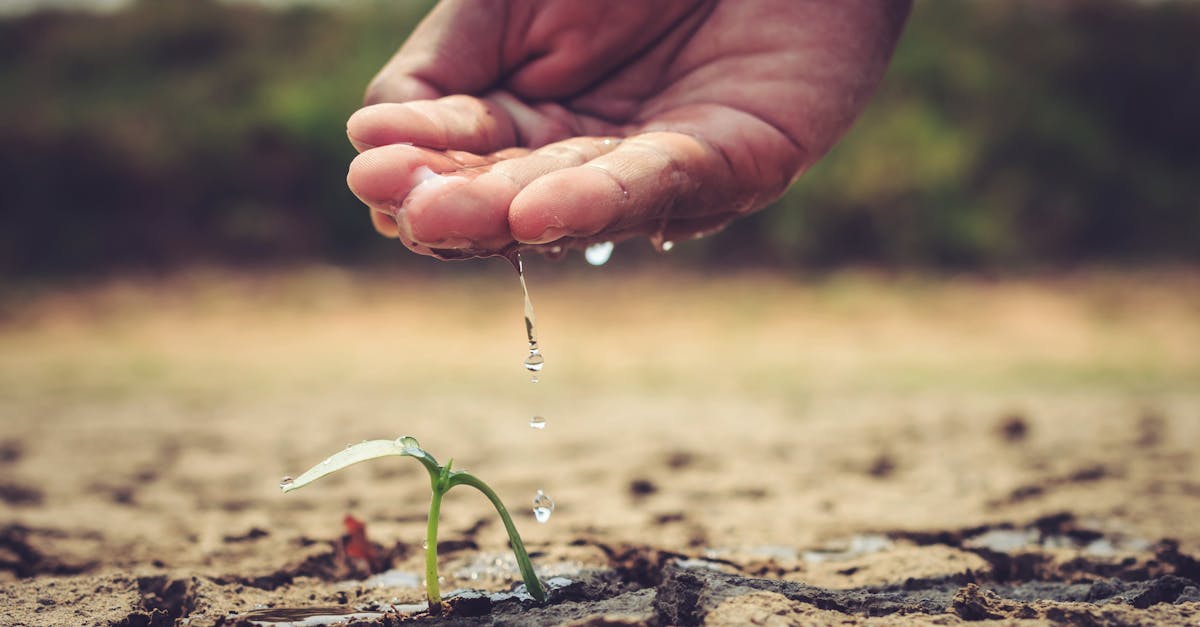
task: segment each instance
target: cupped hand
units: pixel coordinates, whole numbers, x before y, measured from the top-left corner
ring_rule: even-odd
[[[375,227],[417,252],[451,258],[491,254],[517,246],[555,252],[565,246],[644,235],[659,243],[704,235],[774,200],[848,128],[881,78],[909,7],[907,2],[868,0],[683,0],[652,2],[510,1],[448,0],[436,6],[370,85],[366,105],[348,120],[348,136],[359,152],[348,173],[349,188],[371,208]]]

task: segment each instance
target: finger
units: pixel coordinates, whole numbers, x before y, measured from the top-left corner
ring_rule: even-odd
[[[610,152],[578,166],[549,173],[527,185],[513,201],[509,216],[511,230],[517,241],[537,244],[550,242],[565,236],[587,238],[603,231],[636,229],[677,216],[696,217],[727,210],[742,191],[742,185],[732,180],[728,162],[709,144],[693,136],[671,132],[652,132],[626,139]]]
[[[492,156],[504,158],[490,163],[483,157],[449,159],[440,153],[403,145],[393,145],[363,152],[352,164],[347,181],[356,195],[383,217],[374,218],[380,233],[398,235],[408,246],[495,252],[512,242],[508,216],[512,200],[531,182],[548,173],[586,163],[614,149],[619,144],[614,139],[588,137],[559,142],[534,151],[509,149]],[[461,165],[488,164],[483,167],[461,167]]]
[[[433,100],[426,100],[404,103],[387,103],[368,106],[354,113],[347,122],[347,134],[351,142],[360,152],[376,147],[393,144],[409,143],[438,150],[454,149],[481,154],[491,153],[515,144],[516,135],[512,118],[501,108],[481,99],[468,96],[457,95]]]
[[[444,237],[430,237],[428,233],[415,232],[409,214],[415,200],[422,199],[415,210],[419,211],[432,198],[444,193],[449,188],[464,183],[472,170],[471,165],[479,166],[488,163],[482,157],[438,152],[407,145],[391,145],[365,151],[352,161],[347,176],[347,185],[372,211],[373,223],[382,234],[393,237],[400,237],[406,245],[415,246],[420,242],[439,243]],[[419,195],[413,193],[416,188],[421,188]]]

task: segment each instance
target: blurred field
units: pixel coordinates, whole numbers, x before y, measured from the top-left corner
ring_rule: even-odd
[[[548,362],[547,383],[537,391],[548,398],[604,397],[612,392],[686,396],[697,391],[788,400],[816,393],[848,394],[929,392],[971,394],[1105,392],[1132,395],[1197,391],[1200,380],[1200,276],[1189,270],[1084,272],[1039,279],[936,278],[916,275],[845,272],[802,281],[762,272],[710,278],[697,274],[611,273],[542,277],[535,263],[529,276]],[[254,274],[201,270],[164,279],[120,279],[69,288],[44,288],[9,296],[5,305],[0,372],[6,398],[30,401],[46,396],[219,395],[233,398],[353,392],[387,400],[429,403],[429,409],[449,414],[464,395],[503,402],[525,394],[519,362],[523,345],[519,287],[503,262],[481,263],[433,278],[322,268]]]

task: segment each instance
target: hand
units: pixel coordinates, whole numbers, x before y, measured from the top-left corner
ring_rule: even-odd
[[[511,1],[447,0],[436,7],[371,83],[366,105],[348,120],[348,136],[360,153],[350,166],[347,184],[371,209],[376,228],[417,252],[449,258],[492,254],[517,246],[555,252],[565,246],[644,235],[659,243],[706,235],[778,198],[798,176],[828,150],[854,120],[881,77],[910,6],[905,0],[677,0],[654,2]]]

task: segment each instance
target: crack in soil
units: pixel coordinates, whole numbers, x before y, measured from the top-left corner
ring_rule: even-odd
[[[600,625],[633,624],[658,625],[738,624],[778,616],[791,623],[856,622],[872,617],[903,616],[945,617],[960,620],[1036,620],[1085,624],[1129,625],[1159,622],[1193,622],[1200,614],[1200,562],[1167,539],[1134,556],[1095,557],[1070,554],[1064,560],[1058,538],[1073,538],[1074,548],[1109,537],[1079,526],[1069,514],[1040,518],[1025,526],[1004,524],[956,530],[883,533],[896,543],[871,555],[883,556],[902,548],[941,546],[978,555],[988,566],[847,589],[826,588],[802,581],[814,563],[774,564],[771,578],[752,576],[762,564],[704,558],[642,545],[610,543],[580,537],[569,544],[602,556],[600,564],[571,575],[571,583],[554,589],[550,602],[541,606],[518,594],[462,593],[448,596],[447,610],[437,617],[406,606],[406,612],[391,611],[380,590],[361,585],[352,587],[338,571],[339,557],[336,542],[307,542],[308,555],[267,575],[185,576],[164,575],[52,577],[70,573],[50,567],[23,567],[24,581],[6,592],[11,599],[43,602],[45,613],[70,607],[60,600],[68,583],[98,598],[126,598],[124,611],[109,617],[103,624],[138,627],[250,625],[247,607],[271,608],[281,616],[294,609],[327,607],[332,615],[352,615],[349,624],[378,626],[414,623],[437,625]],[[0,534],[0,548],[23,551],[30,556],[21,563],[52,565],[54,560],[36,553],[22,538],[31,531],[9,527]],[[981,537],[998,529],[1030,534],[1030,543],[1007,552],[977,545]],[[860,560],[831,572],[854,573]],[[409,588],[410,601],[420,593]]]

